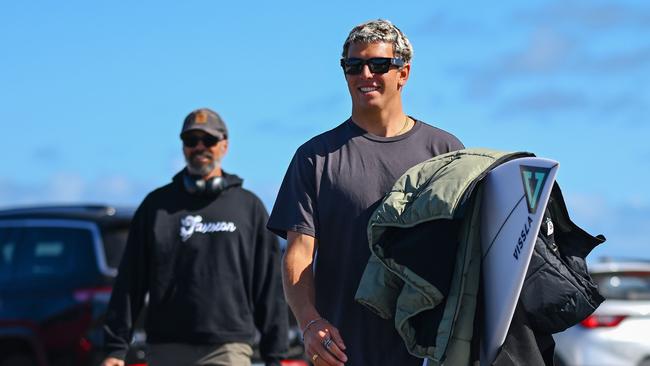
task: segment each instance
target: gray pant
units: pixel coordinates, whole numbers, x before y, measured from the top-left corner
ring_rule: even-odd
[[[173,343],[164,343],[160,344],[148,344],[147,349],[148,366],[250,366],[253,351],[250,345],[245,343],[229,343],[217,345],[200,345]]]

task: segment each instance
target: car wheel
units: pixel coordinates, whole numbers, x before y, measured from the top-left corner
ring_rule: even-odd
[[[0,366],[37,366],[36,362],[31,356],[23,354],[18,354],[16,355],[11,355],[5,358],[0,362]]]

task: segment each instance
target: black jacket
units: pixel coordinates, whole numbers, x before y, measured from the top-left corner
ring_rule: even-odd
[[[594,237],[586,232],[571,221],[558,184],[555,182],[546,210],[544,220],[540,229],[520,297],[524,310],[529,314],[531,325],[536,331],[550,334],[562,331],[578,323],[592,313],[604,300],[595,283],[589,275],[586,263],[586,257],[596,246],[604,242],[605,238],[601,235]]]
[[[133,323],[143,307],[147,292],[149,297],[145,327],[148,343],[219,344],[229,342],[253,343],[256,327],[261,332],[260,351],[267,364],[280,359],[287,347],[287,308],[283,298],[280,274],[280,253],[277,240],[265,227],[268,215],[261,201],[252,193],[241,187],[242,179],[224,173],[225,189],[217,195],[205,195],[189,194],[183,186],[183,172],[179,172],[171,183],[152,192],[146,197],[134,215],[126,248],[110,300],[105,329],[105,344],[110,356],[124,358],[133,329]]]

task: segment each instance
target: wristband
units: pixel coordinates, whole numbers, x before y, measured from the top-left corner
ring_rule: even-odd
[[[314,324],[324,319],[325,318],[319,317],[308,322],[305,327],[302,331],[301,337],[304,342],[304,335],[309,328]]]

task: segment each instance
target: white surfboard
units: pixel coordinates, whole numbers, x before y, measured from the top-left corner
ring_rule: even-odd
[[[540,227],[546,205],[549,199],[559,164],[555,161],[539,158],[521,158],[507,162],[491,171],[485,179],[481,212],[482,269],[484,296],[484,329],[481,341],[481,366],[492,364],[505,340],[515,309]]]

